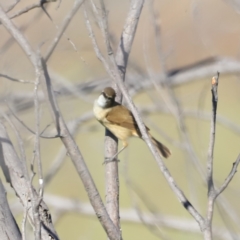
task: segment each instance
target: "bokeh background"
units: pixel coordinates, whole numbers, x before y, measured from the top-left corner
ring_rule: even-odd
[[[208,63],[214,64],[219,59],[226,59],[239,65],[240,49],[239,2],[232,0],[185,0],[181,1],[171,0],[145,1],[130,57],[125,83],[136,78],[130,89],[136,106],[142,111],[142,117],[154,136],[169,147],[173,153],[170,159],[165,161],[167,166],[178,184],[195,207],[205,216],[207,204],[207,190],[201,175],[193,163],[192,157],[184,147],[186,143],[180,130],[178,121],[171,111],[171,103],[165,102],[159,82],[154,81],[164,73],[169,73],[173,70],[180,69],[196,64],[196,68],[200,67],[199,61],[209,59]],[[103,161],[104,157],[104,128],[93,118],[92,111],[93,102],[103,87],[112,84],[101,62],[97,59],[85,26],[82,8],[80,8],[48,62],[48,66],[53,82],[58,102],[65,120],[70,124],[78,119],[79,123],[74,133],[75,138],[103,199],[105,195],[105,182]],[[144,142],[137,139],[131,139],[129,148],[119,155],[120,187],[120,211],[124,216],[121,222],[123,238],[143,240],[170,239],[202,239],[198,226],[178,201],[162,175]],[[41,139],[41,155],[44,173],[48,181],[45,188],[46,202],[50,208],[57,231],[61,239],[81,240],[96,239],[106,239],[105,233],[97,219],[89,210],[84,213],[76,207],[88,205],[89,201],[80,179],[69,157],[63,152],[64,158],[60,162],[59,154],[63,147],[59,139]],[[218,118],[214,156],[214,178],[216,186],[220,186],[228,174],[240,151],[240,89],[239,69],[222,73],[220,68]],[[201,77],[197,76],[173,86],[172,90],[180,106],[180,116],[187,128],[187,135],[198,162],[205,172],[210,131],[211,95],[211,76]],[[18,17],[13,20],[35,50],[39,50],[44,55],[63,20],[74,4],[73,0],[63,1],[44,5],[52,20],[38,7]],[[226,239],[238,239],[240,218],[239,191],[239,173],[237,173],[215,208],[213,225],[217,232],[214,239],[222,239],[221,234],[228,234]],[[16,82],[0,77],[0,100],[1,111],[8,111],[7,102],[21,120],[32,129],[35,125],[33,98],[34,85]],[[4,74],[27,81],[34,81],[35,77],[34,70],[29,61],[15,41],[1,25],[0,30],[0,74]],[[108,11],[109,27],[113,48],[116,49],[130,5],[130,1],[106,0],[106,7]],[[33,135],[13,117],[12,118],[24,139],[28,161],[33,157]],[[46,131],[49,135],[55,132],[47,104],[42,100],[41,107],[41,130],[50,124]],[[22,210],[9,186],[5,184],[12,210],[20,225],[22,220]],[[90,16],[98,43],[106,56],[104,41],[89,7]],[[23,0],[8,14],[10,15],[33,3],[33,1]],[[160,35],[156,38],[154,30],[153,11],[156,17],[154,22],[160,25]],[[54,172],[54,176],[49,176],[49,171],[59,162],[58,170]],[[13,142],[16,143],[16,138],[10,127],[6,124]],[[6,9],[13,1],[1,1],[1,5]],[[145,79],[147,87],[138,87],[140,79]],[[157,49],[158,43],[161,47],[161,57]],[[146,216],[153,221],[148,225]],[[69,203],[72,208],[65,210]]]

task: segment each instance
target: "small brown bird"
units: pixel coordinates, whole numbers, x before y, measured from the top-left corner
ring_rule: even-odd
[[[107,86],[102,92],[98,99],[94,101],[94,106],[93,111],[96,118],[101,124],[113,133],[116,137],[122,141],[123,147],[112,159],[113,159],[122,151],[128,146],[128,141],[127,143],[128,138],[133,136],[137,137],[142,138],[142,136],[135,119],[131,111],[124,106],[116,102],[115,101],[116,94],[113,88]],[[154,138],[149,132],[150,131],[148,127],[146,128],[151,139],[154,144],[158,149],[160,153],[163,157],[168,158],[171,154],[170,150],[165,146]]]

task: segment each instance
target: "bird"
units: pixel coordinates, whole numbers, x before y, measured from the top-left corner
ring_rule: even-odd
[[[93,112],[97,120],[106,128],[115,135],[118,139],[122,141],[123,146],[111,159],[105,162],[113,161],[117,155],[125,149],[128,145],[128,139],[131,137],[137,137],[142,139],[142,135],[137,124],[135,119],[131,111],[127,108],[121,104],[115,101],[116,94],[115,90],[111,87],[106,87],[101,93],[98,98],[94,101]],[[170,150],[164,145],[153,137],[150,133],[150,129],[146,126],[145,126],[148,134],[150,138],[153,143],[157,148],[161,156],[168,158],[171,154]]]

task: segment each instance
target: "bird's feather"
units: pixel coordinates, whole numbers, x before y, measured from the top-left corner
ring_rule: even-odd
[[[135,119],[132,113],[132,112],[122,105],[117,104],[111,109],[106,116],[106,120],[113,124],[118,125],[125,128],[129,129],[133,131],[138,131],[136,132],[140,137],[141,135],[141,134]],[[149,132],[149,128],[146,127],[146,128]]]

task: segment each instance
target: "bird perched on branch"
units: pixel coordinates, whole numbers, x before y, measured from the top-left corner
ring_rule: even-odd
[[[105,127],[115,135],[118,139],[122,141],[123,147],[119,152],[112,157],[111,161],[122,151],[129,145],[127,141],[129,137],[135,137],[142,138],[142,135],[139,129],[135,119],[131,111],[124,106],[120,104],[115,101],[116,94],[114,89],[110,87],[106,87],[102,92],[99,97],[95,100],[93,110],[95,116],[98,121]],[[147,126],[146,129],[150,138],[159,151],[159,152],[163,157],[167,158],[172,154],[168,148],[151,136],[150,131]]]

